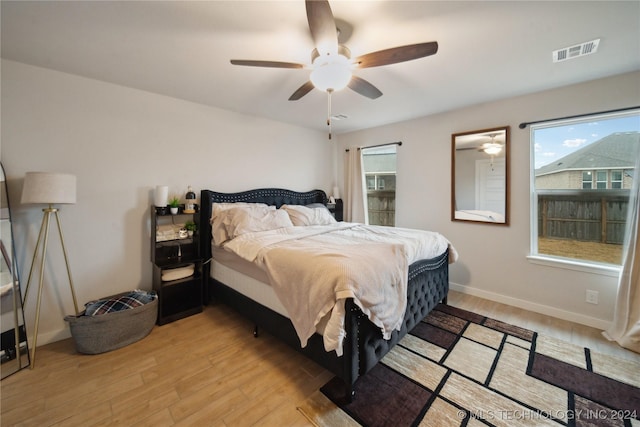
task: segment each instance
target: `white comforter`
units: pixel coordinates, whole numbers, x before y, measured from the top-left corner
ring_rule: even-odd
[[[373,323],[380,328],[386,340],[392,331],[400,328],[406,308],[407,294],[408,266],[417,260],[432,258],[450,249],[450,262],[457,260],[457,254],[446,239],[438,233],[419,230],[365,225],[345,222],[331,225],[281,228],[273,230],[243,234],[224,244],[224,248],[249,261],[254,262],[267,272],[274,290],[288,312],[303,347],[316,330],[316,325],[328,314],[328,321],[323,334],[325,351],[335,351],[340,356],[345,335],[344,322],[344,300],[351,297]]]

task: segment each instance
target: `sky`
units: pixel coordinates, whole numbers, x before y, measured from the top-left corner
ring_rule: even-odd
[[[544,128],[538,128],[534,130],[535,152],[535,169],[553,162],[572,152],[616,132],[640,131],[640,115],[636,114],[624,117],[606,118],[584,122],[576,122]]]

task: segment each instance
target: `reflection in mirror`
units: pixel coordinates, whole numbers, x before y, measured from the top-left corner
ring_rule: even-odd
[[[452,207],[451,220],[456,221],[466,221],[509,225],[509,126],[496,128],[452,134]]]
[[[11,213],[4,168],[0,163],[1,174],[0,191],[0,252],[0,323],[1,331],[0,342],[1,346],[0,353],[0,367],[1,379],[29,365],[29,359],[20,286],[11,221]]]

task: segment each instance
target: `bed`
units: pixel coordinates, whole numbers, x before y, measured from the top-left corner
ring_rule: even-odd
[[[258,203],[275,207],[279,212],[291,206],[326,206],[328,201],[326,194],[321,190],[302,192],[273,188],[265,188],[235,193],[222,193],[209,190],[201,190],[200,222],[201,250],[203,258],[211,261],[204,264],[204,275],[209,278],[209,283],[204,288],[204,302],[214,301],[226,304],[254,322],[256,336],[260,327],[309,357],[344,381],[345,387],[345,400],[354,398],[353,387],[357,379],[366,373],[381,360],[384,355],[440,302],[446,303],[449,286],[448,267],[452,248],[448,247],[428,259],[420,259],[407,266],[406,297],[397,327],[384,333],[377,319],[371,319],[371,314],[366,308],[363,313],[361,298],[345,298],[342,325],[346,333],[341,338],[338,351],[326,351],[325,333],[320,327],[308,339],[303,347],[299,332],[287,310],[269,288],[271,276],[258,271],[246,260],[231,257],[215,244],[211,236],[217,232],[212,226],[213,207],[228,204]],[[339,223],[331,226],[338,228],[353,228],[347,223]]]
[[[488,222],[501,223],[505,223],[505,217],[504,215],[494,211],[480,210],[456,210],[454,215],[455,219],[460,220],[466,220]]]

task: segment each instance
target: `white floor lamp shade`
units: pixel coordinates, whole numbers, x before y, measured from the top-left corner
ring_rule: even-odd
[[[21,201],[22,204],[76,204],[76,176],[68,174],[43,172],[27,172],[25,177]]]
[[[57,208],[52,207],[56,204],[76,204],[76,175],[44,172],[26,172],[21,200],[21,204],[48,204],[48,208],[43,208],[43,218],[25,290],[24,302],[26,303],[31,279],[39,249],[41,247],[41,256],[38,293],[37,298],[32,351],[30,362],[31,369],[35,368],[35,358],[42,293],[50,220],[52,214],[55,216],[67,270],[71,292],[76,313],[79,314],[77,301],[72,279],[60,221]]]

